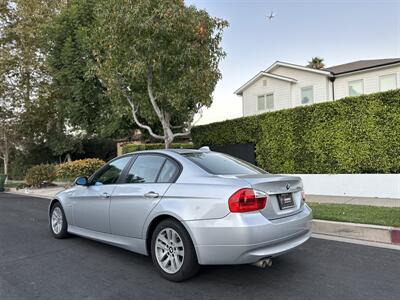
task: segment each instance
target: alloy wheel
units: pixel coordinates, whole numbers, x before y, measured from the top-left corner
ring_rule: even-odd
[[[179,271],[184,261],[184,247],[183,242],[180,236],[174,229],[170,228],[165,228],[161,230],[157,236],[155,246],[155,251],[157,262],[162,269],[169,274],[173,274]]]
[[[52,213],[51,220],[51,225],[52,229],[55,234],[59,234],[61,232],[63,224],[63,217],[61,209],[59,207],[55,207]]]

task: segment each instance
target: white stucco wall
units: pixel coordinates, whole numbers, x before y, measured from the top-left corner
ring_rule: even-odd
[[[357,73],[350,75],[338,76],[335,81],[334,86],[335,84],[335,99],[338,99],[349,96],[348,91],[348,85],[349,81],[360,80],[358,79],[363,79],[364,85],[364,94],[368,94],[378,92],[380,91],[379,86],[379,77],[385,75],[396,74],[397,80],[397,88],[400,88],[400,65],[379,69],[372,71],[366,71]]]
[[[400,198],[400,174],[295,174],[288,174],[291,175],[298,176],[302,178],[303,183],[306,194],[315,195],[346,196],[361,197],[394,198]]]

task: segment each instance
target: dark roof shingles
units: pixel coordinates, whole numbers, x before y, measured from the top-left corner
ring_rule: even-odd
[[[392,64],[400,62],[400,58],[391,58],[387,59],[381,59],[365,60],[361,60],[349,63],[338,65],[323,69],[324,70],[328,71],[335,75],[366,69]]]

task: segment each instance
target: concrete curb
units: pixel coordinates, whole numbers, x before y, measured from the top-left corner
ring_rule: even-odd
[[[6,192],[14,194],[22,195],[27,196],[37,197],[41,198],[54,199],[55,195],[59,192],[63,190],[65,190],[65,188],[61,187],[53,187],[55,188],[39,189],[21,189],[17,190],[16,188],[9,188]]]
[[[338,222],[322,220],[313,220],[312,229],[313,233],[347,238],[381,243],[390,244],[400,245],[400,228],[393,227],[354,223]]]

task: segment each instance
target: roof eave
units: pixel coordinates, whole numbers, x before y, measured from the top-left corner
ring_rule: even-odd
[[[328,71],[320,70],[307,67],[293,64],[279,61],[276,61],[276,62],[266,69],[265,72],[269,72],[280,66],[302,70],[304,71],[316,73],[330,77],[332,76],[332,73]]]

